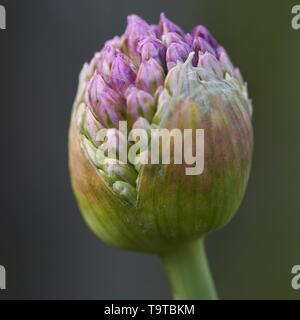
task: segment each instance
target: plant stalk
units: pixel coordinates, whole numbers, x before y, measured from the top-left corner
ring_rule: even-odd
[[[217,300],[217,295],[214,283],[210,271],[206,256],[204,244],[204,240],[202,239],[194,242],[185,244],[175,248],[172,251],[162,255],[161,258],[165,267],[173,293],[174,299],[183,300]]]

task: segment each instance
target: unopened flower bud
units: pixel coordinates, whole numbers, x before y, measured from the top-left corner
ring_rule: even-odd
[[[123,119],[126,111],[125,107],[125,103],[121,96],[115,91],[108,86],[103,79],[99,74],[95,74],[90,81],[86,88],[85,101],[90,108],[93,113],[100,122],[106,127],[117,126],[119,121]]]
[[[128,24],[127,28],[125,32],[125,41],[127,48],[128,53],[131,57],[132,59],[135,63],[139,63],[140,61],[140,56],[137,50],[138,45],[140,41],[141,41],[147,37],[155,37],[155,33],[154,33],[152,28],[142,19],[136,15],[132,15],[128,17]]]
[[[125,164],[116,163],[112,161],[110,160],[112,159],[107,159],[103,165],[102,166],[102,170],[104,170],[109,178],[114,182],[118,181],[122,181],[129,184],[130,186],[134,187],[136,183],[138,173],[137,172],[131,165]]]
[[[117,55],[118,50],[117,52],[116,48],[111,45],[106,45],[101,53],[101,56],[99,61],[98,62],[97,67],[97,71],[102,77],[106,82],[107,84],[111,84],[111,71],[112,65]]]
[[[130,124],[132,125],[138,118],[142,117],[150,121],[152,121],[153,115],[154,117],[156,107],[155,102],[155,101],[152,95],[147,92],[133,88],[130,93],[127,97],[127,118]]]
[[[112,82],[114,87],[119,93],[124,95],[127,89],[133,84],[134,84],[136,78],[136,74],[133,69],[133,67],[123,54],[118,54],[112,64],[111,72],[111,76]]]
[[[221,66],[224,72],[226,72],[232,76],[234,76],[234,67],[224,48],[220,47],[219,49],[218,47],[218,52],[220,63]]]
[[[195,38],[199,37],[204,39],[205,40],[215,49],[219,47],[218,43],[207,29],[207,28],[201,25],[197,26],[192,30],[192,36]]]
[[[165,77],[165,73],[162,66],[155,60],[155,59],[151,58],[147,61],[145,61],[141,63],[137,76],[136,83],[137,88],[138,88],[147,92],[153,95],[154,95],[157,89],[162,85],[163,85]]]
[[[188,44],[182,36],[174,32],[168,32],[162,36],[162,40],[166,47],[170,47],[172,45],[170,44],[176,43],[188,45]]]
[[[223,77],[223,73],[222,68],[220,64],[215,57],[215,56],[207,52],[203,53],[205,54],[200,54],[198,60],[198,67],[201,67],[201,70],[199,72],[200,77],[204,80],[209,80],[205,75],[209,74],[214,76],[218,78],[218,79],[222,79]]]
[[[174,23],[167,18],[163,12],[160,17],[160,22],[159,26],[160,30],[160,36],[161,36],[169,32],[172,32],[177,33],[181,35],[184,35],[184,33],[182,29]]]
[[[150,25],[135,15],[130,16],[125,34],[108,42],[100,53],[96,54],[89,66],[85,66],[81,74],[79,87],[73,109],[69,137],[70,168],[73,188],[84,218],[95,233],[108,243],[126,249],[159,254],[166,263],[168,270],[173,260],[180,259],[180,269],[171,270],[171,278],[181,272],[187,277],[190,273],[183,257],[197,255],[198,249],[194,241],[227,224],[236,212],[244,196],[250,171],[253,145],[253,133],[251,121],[252,105],[248,95],[247,87],[238,68],[234,66],[224,48],[220,46],[205,27],[197,25],[189,35],[162,14],[157,25]],[[174,162],[166,161],[164,150],[159,144],[153,157],[151,150],[157,144],[153,132],[163,138],[163,133],[170,133],[169,148],[173,153],[168,158]],[[175,296],[197,298],[196,290],[188,291],[194,282],[193,272],[183,294]],[[204,256],[191,262],[195,274],[199,262]],[[182,161],[178,161],[177,154],[184,150]],[[127,129],[142,131],[140,137]],[[176,286],[175,293],[183,289]]]
[[[173,43],[168,47],[167,51],[166,58],[168,70],[170,70],[177,65],[178,62],[184,62],[187,58],[190,52],[190,49],[188,45],[187,44],[179,43]]]
[[[126,202],[127,201],[132,205],[134,205],[136,200],[137,195],[136,188],[135,188],[130,184],[122,181],[118,181],[113,184],[113,189],[123,200],[124,198]]]
[[[90,141],[96,145],[99,145],[99,140],[98,142],[97,136],[98,132],[104,127],[99,123],[101,122],[97,121],[94,115],[89,108],[85,108],[86,112],[85,114],[84,125],[84,129],[87,136],[90,140]]]
[[[163,65],[165,62],[166,48],[163,43],[159,40],[155,38],[151,37],[148,37],[143,40],[139,42],[139,44],[137,48],[137,50],[140,54],[142,59],[142,61],[147,61],[151,59],[152,58],[156,60],[159,64]]]
[[[215,49],[204,39],[200,37],[196,37],[193,42],[193,48],[196,53],[200,52],[199,51],[202,53],[208,52],[216,57],[217,54],[216,53]]]

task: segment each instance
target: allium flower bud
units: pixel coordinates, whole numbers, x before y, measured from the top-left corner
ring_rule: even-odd
[[[73,188],[85,219],[94,232],[106,242],[122,248],[159,254],[163,259],[177,298],[211,298],[215,297],[201,243],[196,241],[209,233],[227,224],[238,209],[246,189],[251,163],[253,145],[252,118],[252,106],[240,70],[234,66],[224,48],[220,46],[205,27],[197,26],[188,34],[162,14],[158,25],[150,25],[135,15],[128,17],[128,25],[124,35],[107,42],[104,47],[81,72],[79,87],[73,110],[69,139],[70,168]],[[172,132],[174,138],[169,145],[172,154],[167,162],[163,148],[158,147],[153,155],[151,150],[157,146],[151,132]],[[199,156],[204,160],[193,167],[191,161]],[[184,149],[184,162],[179,162],[177,156]],[[175,141],[175,134],[179,134],[184,139]],[[198,141],[196,137],[202,137],[204,144]],[[142,133],[138,136],[131,129]]]
[[[121,94],[125,95],[126,90],[133,84],[134,84],[136,78],[136,74],[133,69],[133,67],[123,54],[118,54],[112,64],[111,73],[112,84],[113,84],[117,91]]]
[[[159,30],[159,32],[160,36],[164,36],[163,35],[168,33],[171,32],[177,33],[181,35],[184,35],[184,33],[182,29],[167,18],[163,12],[160,17]]]
[[[197,53],[199,53],[199,51],[203,53],[208,52],[216,57],[217,55],[216,51],[215,50],[209,43],[209,42],[204,39],[200,37],[196,37],[195,39],[194,37],[193,46],[192,44],[193,50]]]
[[[192,35],[194,38],[195,40],[198,36],[199,37],[205,40],[215,49],[219,47],[219,45],[218,43],[210,33],[207,29],[206,27],[199,25],[200,26],[196,26],[192,31]]]
[[[149,93],[142,90],[138,90],[137,88],[132,88],[132,89],[128,96],[127,97],[127,118],[128,120],[130,125],[133,125],[138,119],[138,118],[142,117],[150,121],[151,121],[155,113],[156,103],[154,97],[150,94]]]
[[[93,62],[92,60],[91,66],[93,66],[92,62],[96,64],[97,71],[108,84],[111,84],[111,71],[112,65],[117,55],[118,50],[117,52],[116,48],[111,45],[106,45],[101,53],[99,53],[100,58],[95,61],[95,59],[97,56],[96,54]]]
[[[166,59],[168,70],[170,70],[177,65],[178,62],[184,62],[188,57],[190,52],[190,48],[187,44],[183,43],[172,43],[168,48],[167,50]]]
[[[166,48],[163,43],[159,40],[155,38],[152,38],[148,37],[141,41],[140,40],[137,50],[139,53],[141,57],[142,61],[147,61],[151,59],[151,58],[155,59],[158,63],[164,65],[165,61],[166,52]]]
[[[99,142],[97,137],[98,133],[103,127],[96,119],[92,112],[91,112],[90,108],[86,108],[84,104],[82,104],[82,106],[84,109],[85,114],[84,115],[84,122],[82,125],[82,131],[83,129],[87,137],[93,144],[98,145],[99,145]]]
[[[100,74],[95,74],[91,79],[89,83],[86,88],[85,101],[87,105],[96,116],[99,121],[106,127],[114,126],[118,125],[119,121],[123,119],[125,114],[125,103],[122,97],[115,91],[107,85],[103,79]]]
[[[126,47],[126,51],[132,59],[133,61],[138,63],[140,60],[140,56],[138,52],[137,48],[140,42],[141,41],[147,37],[154,37],[156,36],[152,28],[143,20],[137,16],[136,15],[132,15],[128,17],[128,25],[124,35],[125,39]]]
[[[168,48],[174,43],[178,43],[184,45],[189,45],[189,44],[185,39],[184,37],[174,32],[167,32],[169,33],[165,33],[162,37],[162,40],[163,42],[166,46]]]
[[[141,89],[148,92],[153,95],[154,95],[156,91],[159,87],[163,85],[165,77],[165,73],[162,66],[155,60],[155,59],[151,58],[147,61],[145,61],[141,63],[138,73],[136,81],[136,84],[137,88]]]
[[[223,72],[222,67],[216,58],[211,53],[205,52],[204,54],[200,54],[198,58],[198,67],[200,68],[199,73],[204,80],[210,80],[205,76],[209,74],[213,78],[217,78],[221,80],[223,77]]]

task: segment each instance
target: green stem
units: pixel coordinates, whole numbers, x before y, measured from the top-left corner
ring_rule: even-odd
[[[173,293],[175,299],[182,300],[213,300],[217,299],[217,296],[214,284],[209,268],[205,252],[204,243],[203,239],[190,243],[189,243],[176,248],[170,252],[161,256],[163,262],[169,278]]]

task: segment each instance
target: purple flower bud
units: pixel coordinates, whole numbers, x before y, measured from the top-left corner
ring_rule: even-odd
[[[85,66],[80,75],[78,91],[73,109],[69,137],[70,168],[73,188],[86,221],[96,234],[108,243],[123,248],[159,254],[170,270],[178,255],[175,250],[189,250],[189,256],[200,252],[203,256],[202,240],[196,245],[197,238],[201,239],[210,232],[225,225],[233,217],[244,194],[251,165],[253,138],[251,119],[253,110],[246,86],[241,77],[239,70],[234,68],[225,50],[221,48],[205,27],[197,26],[189,35],[162,14],[158,26],[150,25],[135,15],[129,17],[126,33],[107,42],[103,50],[94,57],[89,67]],[[185,290],[175,290],[175,297],[179,299],[200,299],[215,298],[209,278],[206,293],[201,279],[195,274],[195,284],[190,288],[188,283],[182,283]],[[158,151],[154,146],[151,129],[165,130],[169,133],[184,133],[184,137],[177,135],[168,144],[158,140]],[[144,129],[148,139],[135,135],[128,134],[129,129]],[[169,165],[165,163],[165,151],[169,151]],[[183,151],[184,158],[178,159],[178,151]],[[193,258],[201,260],[201,255]]]
[[[218,44],[218,43],[210,33],[207,29],[207,28],[201,25],[197,25],[192,31],[192,36],[195,38],[200,37],[204,39],[215,49],[217,49],[219,45]]]
[[[159,25],[150,25],[150,27],[156,38],[159,38]]]
[[[141,63],[137,77],[136,82],[136,86],[140,89],[145,91],[153,95],[154,95],[159,86],[163,85],[165,77],[165,73],[162,67],[155,59],[151,58],[147,61],[145,61]]]
[[[180,35],[176,33],[172,32],[169,32],[162,36],[162,40],[164,44],[168,47],[173,43],[182,43],[186,44],[185,39]]]
[[[145,118],[150,121],[151,121],[154,115],[155,111],[155,100],[152,95],[142,90],[138,90],[137,88],[131,88],[130,93],[127,98],[127,118],[129,121],[131,125],[139,118],[141,117]]]
[[[215,57],[217,56],[216,52],[212,46],[203,38],[199,37],[196,37],[193,42],[193,50],[197,53],[200,51],[202,53],[208,52],[215,56]]]
[[[219,47],[218,50],[219,60],[224,71],[231,75],[232,76],[234,76],[234,67],[226,51],[223,47]]]
[[[208,38],[210,34],[206,27],[201,25],[200,25],[193,27],[192,33],[191,33],[194,38],[197,37],[201,37],[205,39],[207,39]]]
[[[193,43],[193,38],[191,34],[189,33],[187,33],[184,37],[185,42],[191,47],[192,47]]]
[[[139,63],[140,59],[139,55],[137,51],[137,47],[140,41],[144,39],[146,37],[156,37],[155,33],[153,32],[153,28],[152,28],[142,19],[135,15],[132,15],[128,17],[128,24],[127,28],[125,32],[125,42],[129,56],[137,63]]]
[[[176,65],[178,61],[180,62],[184,62],[188,57],[190,52],[191,52],[190,48],[187,44],[181,43],[172,43],[167,50],[166,58],[167,66],[169,71]]]
[[[169,32],[174,32],[179,34],[183,36],[184,34],[183,30],[178,26],[168,19],[167,18],[163,12],[160,16],[159,32],[161,36]]]
[[[146,61],[150,59],[151,58],[155,59],[156,61],[164,66],[165,65],[166,49],[166,48],[163,43],[159,40],[155,38],[153,38],[147,37],[138,44],[137,50],[140,54],[142,59],[142,61]]]
[[[103,126],[108,127],[113,127],[118,126],[118,122],[124,118],[125,114],[125,103],[121,96],[107,85],[103,79],[99,74],[95,74],[92,78],[87,86],[85,94],[85,102],[96,117]]]
[[[97,69],[100,74],[105,81],[109,84],[111,84],[111,68],[114,60],[115,60],[118,51],[111,45],[106,45],[102,51],[101,54],[101,58],[98,64],[98,68]]]
[[[222,69],[218,61],[215,56],[207,52],[203,53],[205,54],[200,54],[199,57],[198,66],[203,68],[206,71],[211,74],[221,79],[223,78],[223,74]]]
[[[134,84],[136,78],[136,74],[133,69],[133,67],[129,60],[124,55],[120,53],[116,57],[112,64],[111,71],[111,80],[114,87],[119,93],[124,95],[126,91],[130,85]]]

